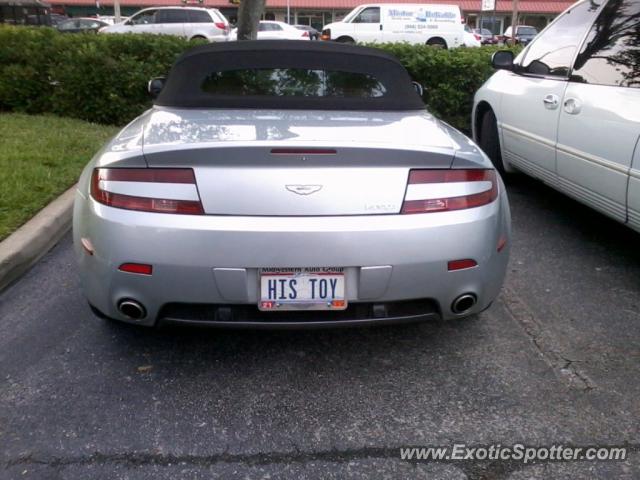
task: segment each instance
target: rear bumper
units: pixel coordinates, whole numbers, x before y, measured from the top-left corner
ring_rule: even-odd
[[[429,214],[328,217],[236,217],[151,214],[105,207],[77,193],[74,211],[74,240],[84,292],[89,302],[108,317],[128,321],[115,307],[122,298],[132,298],[142,303],[147,311],[146,317],[134,323],[152,325],[161,320],[202,325],[264,327],[331,326],[416,321],[440,317],[446,319],[473,314],[487,308],[500,291],[506,270],[510,240],[510,220],[507,200],[503,187],[499,199],[488,206],[461,211]],[[259,267],[302,267],[306,266],[333,266],[346,268],[346,295],[350,305],[358,306],[417,300],[427,301],[434,307],[406,315],[340,317],[336,312],[319,312],[312,318],[283,318],[282,313],[274,312],[259,316],[194,318],[166,314],[169,304],[216,307],[227,306],[255,309],[259,298]],[[453,300],[464,293],[473,293],[478,300],[475,306],[462,316],[450,311]],[[153,264],[153,274],[149,276],[119,272],[118,266],[126,262]],[[451,272],[447,270],[447,261],[467,258],[477,260],[478,267]],[[81,245],[81,238],[89,239],[95,253],[89,256]],[[507,238],[507,247],[500,252],[495,249],[502,236]]]

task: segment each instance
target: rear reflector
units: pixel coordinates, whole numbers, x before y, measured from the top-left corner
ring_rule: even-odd
[[[479,207],[493,202],[498,197],[498,188],[495,170],[475,169],[469,170],[410,170],[407,190],[401,213],[406,214],[440,212],[458,210]]]
[[[197,189],[195,177],[192,169],[152,169],[122,168],[114,169],[98,168],[93,171],[91,186],[91,195],[97,202],[111,207],[149,212],[200,215],[204,213]]]
[[[153,269],[152,265],[145,264],[131,263],[125,263],[119,266],[119,270],[124,272],[137,274],[148,275],[152,275],[152,271]]]
[[[501,252],[507,244],[507,240],[506,236],[502,235],[499,239],[497,246],[497,252]]]
[[[472,259],[462,259],[458,260],[448,261],[448,270],[453,271],[471,268],[477,266],[477,262]]]

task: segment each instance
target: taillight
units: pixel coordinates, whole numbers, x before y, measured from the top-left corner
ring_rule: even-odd
[[[220,29],[223,30],[227,30],[227,25],[223,22],[215,22],[215,26]]]
[[[302,36],[302,37],[309,38],[310,36],[308,31],[303,31]]]
[[[97,202],[112,207],[131,210],[162,213],[202,215],[204,213],[197,188],[193,169],[115,168],[117,169],[98,168],[93,171],[91,183],[91,195]]]
[[[479,41],[481,41],[482,38],[481,35],[477,34],[474,34],[475,39]]]
[[[440,212],[458,210],[479,207],[493,202],[498,197],[498,188],[495,170],[475,169],[467,170],[410,170],[408,185],[401,213],[406,214]]]

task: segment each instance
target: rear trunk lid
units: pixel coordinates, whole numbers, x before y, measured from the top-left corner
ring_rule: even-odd
[[[144,134],[144,155],[149,167],[186,167],[193,168],[205,213],[224,215],[295,216],[351,215],[399,213],[404,199],[410,168],[451,168],[457,146],[446,128],[426,112],[329,112],[226,110],[184,110],[155,108],[149,115]]]

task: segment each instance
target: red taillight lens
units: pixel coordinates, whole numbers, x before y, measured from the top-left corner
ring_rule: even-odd
[[[309,38],[310,36],[308,31],[303,31],[302,36],[302,37]]]
[[[441,212],[479,207],[493,202],[498,197],[498,188],[495,170],[471,169],[469,170],[410,170],[407,190],[401,213],[406,214]]]
[[[204,213],[197,189],[193,169],[152,169],[120,168],[116,169],[98,168],[93,171],[91,185],[91,195],[97,202],[111,207],[133,210],[162,213],[202,215]]]
[[[448,262],[448,270],[453,271],[471,268],[477,266],[477,262],[472,259],[462,259],[460,260],[454,260]]]
[[[479,41],[481,41],[482,38],[481,35],[477,34],[474,34],[475,39]]]
[[[225,30],[227,29],[227,25],[223,22],[215,22],[215,26],[220,29]]]
[[[118,269],[123,272],[139,274],[144,275],[152,275],[153,268],[152,265],[145,264],[131,263],[123,263]]]

